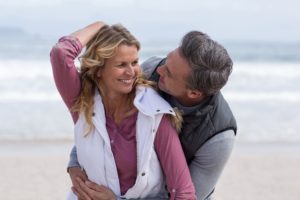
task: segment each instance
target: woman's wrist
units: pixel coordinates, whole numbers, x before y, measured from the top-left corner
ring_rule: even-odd
[[[105,23],[101,21],[97,21],[71,34],[71,36],[78,38],[78,39],[83,46],[85,46],[102,27],[106,25]]]

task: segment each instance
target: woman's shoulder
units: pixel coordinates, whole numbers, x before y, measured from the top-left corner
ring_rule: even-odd
[[[154,88],[145,86],[137,86],[135,99],[134,100],[134,104],[137,108],[137,109],[141,111],[141,110],[149,114],[149,115],[160,114],[174,114],[174,110],[173,109],[167,101],[160,96],[160,95]]]

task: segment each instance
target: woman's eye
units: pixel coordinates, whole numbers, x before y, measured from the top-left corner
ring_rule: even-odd
[[[116,65],[119,67],[124,67],[126,65],[123,63]]]

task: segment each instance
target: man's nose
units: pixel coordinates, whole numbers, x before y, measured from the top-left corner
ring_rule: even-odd
[[[164,65],[160,66],[159,66],[156,71],[160,76],[163,76],[164,69]]]

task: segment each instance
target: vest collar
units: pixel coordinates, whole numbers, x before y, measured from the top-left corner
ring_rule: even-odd
[[[150,116],[154,116],[158,114],[170,114],[175,116],[176,115],[173,109],[166,100],[163,99],[153,88],[149,87],[141,86],[137,86],[136,91],[136,96],[134,100],[134,104],[139,111],[146,115]]]

